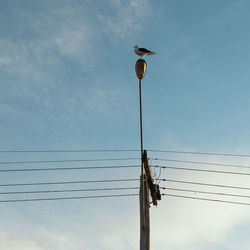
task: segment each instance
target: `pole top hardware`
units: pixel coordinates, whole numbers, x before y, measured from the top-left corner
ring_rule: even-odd
[[[138,79],[143,79],[145,75],[147,67],[146,61],[143,59],[138,59],[135,66],[136,76],[137,74]]]
[[[144,163],[144,167],[147,178],[147,182],[149,187],[152,199],[153,205],[157,206],[158,204],[158,200],[161,200],[161,196],[159,186],[158,184],[154,184],[154,181],[151,173],[151,169],[148,160],[147,156],[147,152],[148,151],[144,150],[142,157]]]

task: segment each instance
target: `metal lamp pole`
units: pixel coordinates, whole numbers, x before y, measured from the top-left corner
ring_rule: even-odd
[[[147,66],[146,61],[142,59],[138,59],[135,66],[136,74],[139,80],[139,96],[140,114],[140,133],[141,151],[141,161],[143,158],[143,128],[142,123],[143,125],[142,116],[142,100],[141,85],[141,81],[145,75]],[[141,174],[143,174],[143,162],[142,160],[141,169]]]
[[[140,187],[140,250],[149,250],[150,248],[150,233],[149,212],[149,193],[147,185],[146,177],[143,170],[144,164],[143,138],[143,132],[142,123],[143,125],[142,116],[142,102],[141,85],[141,81],[145,75],[147,66],[146,61],[142,59],[138,59],[135,66],[136,74],[139,80],[139,93],[140,115],[140,131],[141,153],[141,166]]]

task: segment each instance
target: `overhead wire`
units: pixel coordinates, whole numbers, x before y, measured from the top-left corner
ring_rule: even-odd
[[[105,169],[112,169],[131,168],[137,168],[141,166],[139,165],[123,165],[119,166],[101,166],[81,167],[65,167],[37,168],[32,168],[12,169],[0,169],[0,172],[24,172],[43,171],[58,171],[77,170],[86,170]],[[224,171],[207,169],[187,168],[183,167],[163,166],[157,165],[153,165],[151,166],[155,168],[166,169],[182,170],[187,171],[194,171],[212,173],[228,174],[239,175],[246,175],[246,176],[250,175],[250,173],[246,173],[233,171]]]
[[[101,166],[83,167],[61,167],[53,168],[37,168],[13,169],[0,169],[0,172],[25,172],[42,171],[58,171],[75,170],[86,170],[103,169],[113,169],[130,168],[137,168],[141,166],[139,165],[125,165],[121,166]]]
[[[167,187],[160,187],[161,189],[166,190],[176,191],[185,192],[191,192],[196,194],[197,193],[203,194],[216,195],[227,196],[241,198],[250,198],[250,195],[243,195],[228,193],[214,192],[198,190],[188,189],[175,188]]]
[[[74,149],[70,150],[0,150],[0,153],[85,153],[85,152],[89,153],[94,152],[92,153],[105,152],[138,152],[141,150],[135,149]]]
[[[12,183],[0,184],[0,187],[17,186],[27,186],[44,185],[62,185],[73,184],[90,183],[100,183],[117,182],[124,182],[137,181],[140,179],[136,178],[130,178],[126,179],[115,179],[97,180],[85,180],[73,181],[69,181],[51,182],[43,182],[25,183]]]
[[[214,187],[227,188],[235,189],[246,190],[250,190],[250,187],[246,187],[238,186],[228,185],[216,184],[200,182],[186,181],[179,180],[167,179],[161,179],[159,180],[169,182],[176,183],[189,184],[198,185]]]
[[[51,150],[0,150],[0,153],[82,153],[86,152],[89,153],[94,152],[92,153],[113,152],[140,152],[140,150],[138,149],[57,149]],[[189,151],[179,150],[163,150],[151,149],[147,149],[148,152],[168,153],[179,154],[184,154],[203,155],[220,156],[241,157],[250,157],[250,154],[242,154],[226,153],[206,152]]]
[[[166,161],[171,162],[184,163],[193,164],[208,165],[215,166],[232,167],[243,168],[250,169],[250,166],[237,165],[231,164],[215,163],[199,161],[194,161],[182,160],[170,159],[154,158],[149,158],[154,160],[157,161]]]
[[[103,195],[89,196],[85,196],[67,197],[57,197],[45,198],[41,198],[23,199],[16,199],[0,200],[0,203],[4,203],[21,202],[28,202],[43,201],[47,201],[64,200],[70,200],[83,199],[87,199],[104,198],[109,198],[126,197],[137,196],[140,194],[118,194],[114,195]]]
[[[84,196],[64,197],[60,197],[42,198],[22,199],[14,199],[0,200],[0,203],[6,203],[23,202],[27,202],[46,201],[67,200],[85,199],[104,198],[111,198],[124,197],[139,196],[139,194],[119,194],[115,195],[104,195],[88,196]],[[173,197],[190,199],[207,201],[216,202],[226,203],[230,204],[243,205],[250,205],[250,203],[241,202],[231,201],[222,200],[216,199],[212,199],[193,197],[181,195],[169,194],[162,193],[163,196],[168,196]]]
[[[116,161],[139,160],[139,157],[126,157],[122,158],[108,158],[86,159],[45,160],[23,161],[0,161],[0,164],[23,164],[58,163],[88,162],[109,161]],[[44,182],[22,183],[12,183],[0,184],[0,187],[17,186],[54,185],[61,185],[87,183],[123,182],[138,181],[138,177],[131,179],[120,179],[98,180],[63,181],[57,182]],[[82,167],[60,167],[44,168],[0,169],[0,172],[15,172],[38,171],[53,171],[95,169],[136,168],[141,166],[138,165],[125,165],[121,166],[104,166]],[[46,190],[0,192],[0,195],[15,194],[28,194],[51,193],[77,192],[122,190],[131,189],[138,189],[138,187],[121,187],[117,188],[99,188],[77,189],[68,189]],[[53,200],[62,200],[83,199],[134,196],[138,196],[138,194],[119,194],[115,195],[107,195],[85,196],[63,197],[40,198],[7,200],[0,200],[1,203],[14,202],[25,202]],[[14,151],[8,150],[0,150],[0,153],[70,153],[97,152],[138,152],[141,150],[131,150],[127,149],[115,150],[110,149],[104,150],[83,150],[78,150],[18,150]],[[227,164],[215,162],[181,160],[175,159],[149,158],[149,160],[174,162],[179,163],[196,164],[213,166],[232,167],[250,169],[250,166]],[[154,179],[159,182],[162,181],[177,183],[199,185],[213,187],[227,188],[245,190],[250,190],[250,187],[245,187],[199,182],[165,179],[160,179],[159,176]],[[223,156],[246,157],[250,157],[250,155],[203,152],[185,151],[161,150],[155,150],[151,149],[146,151],[153,152],[166,153],[187,154],[200,155]],[[156,165],[151,167],[159,167],[160,169],[171,169],[212,173],[246,175],[250,175],[250,173],[243,173],[235,171],[224,171],[205,169],[192,168],[168,166],[160,166]],[[250,198],[250,196],[237,194],[218,192],[214,192],[197,190],[166,187],[162,187],[162,189],[176,191],[189,192],[213,195],[222,195],[241,198]],[[250,205],[250,203],[223,200],[188,196],[182,195],[168,194],[163,194],[161,195],[189,199],[209,201],[243,205]]]
[[[170,150],[158,150],[150,149],[146,151],[150,152],[167,153],[182,154],[186,154],[201,155],[205,155],[218,156],[222,156],[239,157],[250,157],[250,155],[248,154],[239,154],[227,153],[223,153],[207,152],[203,152],[187,151]]]
[[[119,194],[115,195],[104,195],[88,196],[84,196],[64,197],[60,197],[42,198],[22,199],[14,199],[0,200],[0,203],[6,203],[23,202],[27,202],[46,201],[67,200],[86,199],[105,198],[111,198],[124,197],[139,196],[139,194]],[[243,205],[250,205],[250,203],[241,202],[231,201],[222,200],[216,199],[212,199],[193,197],[181,195],[169,194],[162,193],[163,196],[168,196],[173,197],[190,199],[207,201],[216,202],[226,203],[230,204]]]
[[[111,188],[97,188],[79,189],[69,189],[51,190],[45,190],[21,191],[20,191],[0,192],[0,195],[4,195],[23,194],[33,194],[50,193],[56,193],[73,192],[84,192],[101,191],[107,191],[128,190],[139,189],[139,187],[113,187]]]
[[[239,205],[245,205],[249,206],[250,204],[250,203],[240,202],[233,201],[229,201],[217,199],[200,198],[196,197],[185,196],[183,195],[167,194],[164,193],[161,195],[166,196],[172,197],[183,198],[189,199],[200,200],[207,201],[216,202],[225,203]]]
[[[164,166],[159,166],[160,168],[165,169],[183,170],[186,171],[195,171],[199,172],[214,173],[225,174],[240,175],[244,175],[249,176],[250,174],[250,173],[246,173],[231,171],[225,171],[213,170],[205,169],[189,168],[180,167]]]
[[[79,159],[73,160],[75,159],[65,160],[47,160],[29,161],[1,161],[0,164],[29,164],[34,163],[38,164],[43,163],[58,163],[81,162],[90,162],[107,161],[119,161],[134,160],[138,160],[141,158],[135,157],[133,158],[113,158],[95,159]]]
[[[66,167],[38,168],[32,168],[12,169],[0,169],[0,172],[24,172],[43,171],[57,171],[76,170],[81,170],[108,169],[112,169],[131,168],[137,168],[141,166],[139,165],[123,165],[119,166],[102,166],[82,167]],[[163,166],[157,165],[153,165],[151,166],[155,168],[166,169],[172,169],[176,170],[193,171],[204,172],[213,173],[228,174],[239,175],[250,175],[250,173],[246,173],[233,171],[224,171],[207,169],[187,168],[183,167]]]

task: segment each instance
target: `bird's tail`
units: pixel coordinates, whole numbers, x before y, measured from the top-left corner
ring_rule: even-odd
[[[155,52],[150,52],[149,55],[155,55]]]

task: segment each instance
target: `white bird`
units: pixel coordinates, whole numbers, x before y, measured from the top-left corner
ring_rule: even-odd
[[[143,57],[149,55],[153,55],[156,53],[151,51],[150,51],[144,48],[139,48],[137,45],[135,46],[134,47],[135,50],[134,50],[137,55]]]

